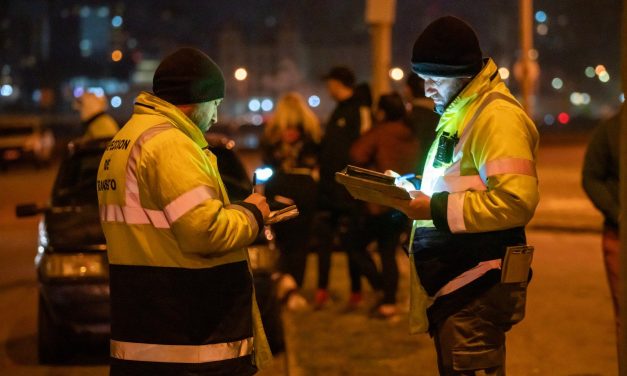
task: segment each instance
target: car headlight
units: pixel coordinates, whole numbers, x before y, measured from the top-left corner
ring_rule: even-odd
[[[41,270],[44,276],[48,278],[66,278],[89,277],[106,277],[108,274],[108,267],[104,255],[100,254],[86,254],[80,253],[78,254],[57,254],[45,255],[42,261]]]

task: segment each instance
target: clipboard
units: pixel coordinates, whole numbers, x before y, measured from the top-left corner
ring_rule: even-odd
[[[395,186],[395,178],[376,171],[366,169],[354,166],[348,165],[345,169],[335,174],[335,180],[340,184],[344,185],[353,198],[364,201],[387,206],[394,206],[398,204],[397,200],[411,200],[412,198],[408,191],[401,187]]]
[[[269,225],[277,223],[294,218],[300,214],[296,205],[291,205],[284,208],[275,211],[271,211],[268,217],[263,224]]]

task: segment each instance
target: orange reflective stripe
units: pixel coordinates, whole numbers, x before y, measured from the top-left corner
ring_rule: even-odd
[[[485,163],[479,170],[481,176],[487,181],[487,177],[502,174],[517,174],[537,177],[535,166],[534,162],[530,160],[521,158],[501,158],[503,159],[492,160]]]
[[[201,345],[170,345],[139,343],[110,340],[110,352],[112,357],[124,360],[151,362],[184,363],[202,363],[213,362],[231,359],[249,355],[253,352],[253,337],[233,342]]]
[[[461,274],[441,288],[433,297],[436,298],[451,293],[477,279],[490,270],[501,268],[501,258],[492,260],[480,262],[477,266]]]
[[[172,223],[189,211],[206,200],[216,198],[217,196],[215,190],[208,186],[199,186],[181,195],[169,203],[164,209],[165,214],[168,219],[169,223]]]
[[[447,219],[450,231],[454,233],[466,232],[466,228],[463,214],[464,200],[466,192],[458,192],[449,194],[448,198],[447,211]]]

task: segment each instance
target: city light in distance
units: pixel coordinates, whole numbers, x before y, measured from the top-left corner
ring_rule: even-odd
[[[595,68],[590,66],[587,66],[585,70],[585,75],[589,78],[594,78],[596,75]]]
[[[590,95],[588,93],[572,92],[570,96],[570,100],[572,104],[576,106],[587,105],[590,103],[591,99]]]
[[[272,110],[274,105],[272,100],[270,99],[263,99],[261,103],[261,109],[266,112],[267,112]]]
[[[624,102],[625,98],[624,92],[623,94],[622,92],[619,96],[619,100],[622,104]]]
[[[545,24],[538,24],[536,28],[538,34],[544,36],[548,34],[548,26]]]
[[[557,77],[555,77],[554,79],[553,77],[551,84],[554,89],[558,90],[562,88],[563,86],[563,82],[561,78]]]
[[[262,124],[263,122],[263,116],[259,115],[260,114],[256,114],[252,116],[252,124],[258,126]]]
[[[113,96],[110,101],[110,103],[113,108],[117,108],[121,106],[122,102],[122,101],[121,97],[117,96]]]
[[[395,68],[390,69],[389,74],[390,78],[391,78],[396,81],[399,81],[403,79],[404,75],[404,73],[402,69],[397,67],[393,67]]]
[[[114,50],[111,55],[111,59],[115,62],[119,62],[122,58],[123,56],[123,52],[122,54],[121,50]]]
[[[546,114],[544,117],[544,123],[548,125],[553,125],[555,121],[555,117],[554,116],[550,114]]]
[[[599,74],[599,80],[604,83],[606,83],[610,81],[610,76],[608,72],[606,71],[604,71]]]
[[[6,97],[8,97],[12,95],[13,93],[13,88],[12,86],[8,84],[5,84],[0,87],[0,95]]]
[[[596,75],[601,75],[604,71],[605,73],[606,69],[604,65],[603,65],[600,64],[595,67],[595,71]]]
[[[242,81],[246,79],[248,75],[248,73],[246,69],[242,67],[238,68],[237,68],[234,73],[234,78],[239,81]]]
[[[559,114],[557,118],[558,118],[558,121],[562,124],[566,124],[570,121],[570,117],[567,113],[563,112]]]
[[[543,23],[547,21],[547,15],[545,11],[540,10],[535,13],[535,20],[540,23]]]
[[[121,16],[117,15],[118,16],[114,16],[111,21],[112,26],[116,28],[120,27],[123,23],[123,19]]]
[[[248,107],[250,111],[254,112],[259,111],[259,110],[261,107],[261,102],[257,99],[251,99],[248,104]]]
[[[506,67],[502,67],[498,69],[499,74],[501,78],[501,79],[506,80],[510,77],[510,73],[509,69],[505,68]]]
[[[315,108],[319,106],[321,102],[320,98],[316,95],[313,95],[308,98],[308,103],[311,107]]]

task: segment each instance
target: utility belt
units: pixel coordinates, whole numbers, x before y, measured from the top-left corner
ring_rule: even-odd
[[[526,239],[523,226],[511,229],[491,232],[455,234],[435,228],[416,228],[414,235],[411,251],[414,256],[414,262],[416,270],[422,284],[429,296],[437,298],[451,293],[463,287],[480,278],[490,271],[501,268],[501,283],[519,283],[527,281],[530,268],[533,247],[526,246]]]

